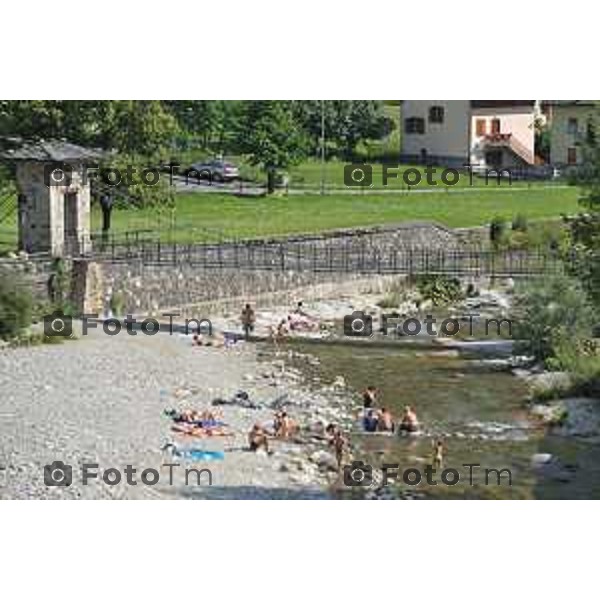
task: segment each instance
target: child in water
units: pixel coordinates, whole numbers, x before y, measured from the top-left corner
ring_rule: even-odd
[[[439,469],[443,468],[444,448],[443,441],[440,439],[433,441],[433,457],[432,466]]]

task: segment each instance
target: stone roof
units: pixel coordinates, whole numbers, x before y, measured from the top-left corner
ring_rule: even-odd
[[[104,154],[101,150],[87,148],[64,141],[58,140],[41,140],[29,141],[13,137],[9,137],[0,139],[0,157],[11,160],[20,161],[47,162],[85,162],[90,161],[95,162],[101,158]]]

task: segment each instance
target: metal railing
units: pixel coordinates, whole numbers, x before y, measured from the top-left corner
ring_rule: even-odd
[[[157,240],[153,242],[113,244],[93,253],[93,259],[115,262],[138,260],[147,265],[191,266],[200,269],[216,269],[326,272],[372,274],[405,274],[409,275],[428,274],[466,276],[529,277],[550,275],[562,272],[563,262],[556,253],[546,248],[498,251],[487,248],[469,247],[445,248],[415,247],[381,248],[365,244],[329,246],[316,243],[298,243],[279,241],[209,244],[170,244]]]

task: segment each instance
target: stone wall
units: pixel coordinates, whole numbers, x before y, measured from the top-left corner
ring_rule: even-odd
[[[262,308],[284,304],[292,305],[299,300],[307,301],[370,290],[385,290],[392,281],[396,281],[403,276],[368,276],[352,274],[268,271],[200,270],[184,265],[174,267],[145,265],[140,262],[127,263],[104,263],[99,266],[103,274],[95,279],[101,287],[101,291],[89,287],[88,292],[100,300],[93,308],[93,312],[105,313],[111,305],[111,299],[118,299],[124,313],[154,315],[171,309],[185,316],[194,316],[200,307],[207,314],[219,314],[239,309],[244,303],[249,302]]]

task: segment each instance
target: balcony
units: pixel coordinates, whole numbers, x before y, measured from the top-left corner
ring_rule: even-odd
[[[511,151],[527,164],[534,164],[535,159],[533,149],[529,149],[520,142],[510,133],[491,133],[483,136],[481,142],[482,146],[489,148],[506,148]]]

